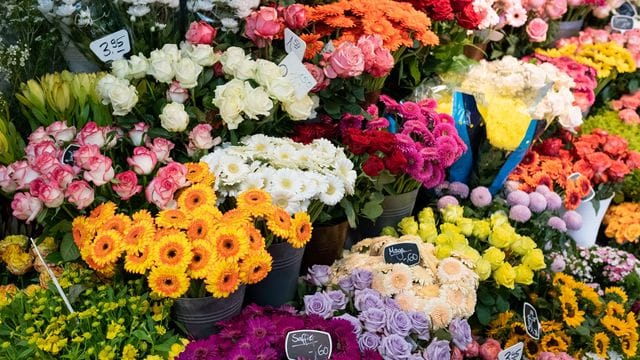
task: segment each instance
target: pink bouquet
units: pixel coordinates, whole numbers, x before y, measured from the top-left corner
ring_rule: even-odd
[[[589,27],[580,32],[578,36],[569,38],[561,39],[556,42],[556,47],[560,48],[561,47],[568,44],[575,44],[579,46],[583,45],[609,42],[614,41],[621,46],[625,47],[632,55],[636,63],[640,63],[640,29],[633,29],[625,32],[624,34],[610,31],[612,30],[608,26],[603,29],[597,29]]]
[[[631,125],[633,124],[640,125],[640,117],[637,112],[637,111],[640,106],[640,91],[637,91],[632,94],[623,95],[620,99],[611,101],[611,106],[614,110],[618,112],[619,118],[627,124]]]

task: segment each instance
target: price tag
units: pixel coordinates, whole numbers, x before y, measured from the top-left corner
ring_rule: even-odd
[[[626,1],[619,7],[616,10],[617,15],[631,16],[632,17],[637,15],[636,9],[635,8],[632,4],[627,1]]]
[[[329,42],[325,44],[325,45],[321,51],[321,54],[328,53],[333,53],[331,52],[335,51],[335,47],[332,41],[330,40]]]
[[[385,263],[391,264],[400,263],[410,266],[417,265],[420,261],[420,257],[419,250],[417,244],[409,242],[402,243],[397,243],[386,246],[383,251]]]
[[[60,161],[64,164],[71,165],[69,166],[74,166],[75,164],[74,159],[74,155],[76,151],[80,148],[80,146],[76,144],[71,144],[67,146],[67,147],[64,151],[61,157]]]
[[[283,76],[291,81],[295,89],[296,98],[300,99],[305,95],[315,86],[317,82],[314,78],[304,66],[299,58],[294,54],[292,53],[287,55],[279,65]]]
[[[330,334],[324,331],[310,330],[298,330],[288,332],[285,341],[285,351],[288,360],[326,360],[330,359],[332,352],[332,342]]]
[[[634,17],[623,15],[615,15],[611,17],[610,25],[614,30],[619,31],[623,33],[634,28],[635,26],[635,21]]]
[[[124,29],[118,31],[96,40],[90,43],[90,48],[102,62],[108,62],[120,59],[131,50],[130,42],[128,32]]]
[[[532,338],[536,340],[540,340],[541,325],[539,321],[536,309],[529,303],[525,302],[523,306],[523,315],[524,323],[526,330],[527,334]]]
[[[498,355],[498,359],[501,360],[521,360],[523,355],[523,350],[524,344],[523,342],[519,342],[514,345],[508,348],[501,351]]]
[[[296,55],[301,61],[304,59],[304,55],[306,50],[306,44],[301,38],[288,28],[285,28],[284,33],[284,40],[285,50],[288,55],[292,53]]]

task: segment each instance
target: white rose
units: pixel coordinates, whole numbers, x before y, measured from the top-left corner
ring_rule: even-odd
[[[188,89],[193,88],[197,86],[197,81],[198,77],[202,71],[202,67],[189,58],[181,58],[178,62],[174,64],[175,76],[176,80],[180,83],[180,87]]]
[[[184,55],[189,57],[199,65],[204,66],[210,66],[214,65],[217,61],[219,57],[214,53],[213,49],[210,45],[202,44],[198,44],[194,45],[185,42],[183,43],[182,52]]]
[[[284,110],[287,112],[292,120],[304,120],[309,118],[312,111],[314,107],[314,101],[309,96],[305,96],[301,99],[297,99],[291,102],[284,102],[283,105]]]
[[[113,115],[119,116],[123,116],[129,113],[136,104],[138,100],[137,91],[135,87],[131,85],[128,85],[128,82],[120,82],[110,87],[109,92],[109,96],[113,109]]]
[[[184,104],[174,103],[168,103],[163,109],[159,117],[161,121],[161,126],[165,129],[172,132],[180,132],[185,131],[187,127],[189,122],[189,117],[184,108]]]
[[[262,59],[258,59],[256,62],[256,70],[254,79],[261,85],[268,86],[273,80],[278,78],[282,78],[282,74],[280,69],[278,65],[270,61]]]
[[[222,27],[222,31],[230,31],[236,33],[239,29],[239,24],[237,20],[233,18],[223,18],[220,20]]]
[[[290,81],[282,77],[273,79],[268,85],[267,89],[271,97],[275,98],[281,102],[292,102],[296,100],[295,94],[295,90],[293,86]]]
[[[141,54],[139,55],[132,55],[128,62],[130,70],[128,77],[134,79],[143,78],[145,77],[149,67],[148,60]]]
[[[103,104],[107,105],[111,102],[110,99],[109,94],[111,87],[120,82],[120,80],[111,74],[107,74],[100,79],[97,85],[96,89],[101,99]]]
[[[117,77],[121,79],[127,78],[130,72],[130,68],[127,60],[123,59],[119,59],[112,62],[111,67],[111,73]]]
[[[241,114],[243,110],[243,100],[235,97],[224,97],[226,98],[215,99],[218,101],[216,105],[220,112],[221,117],[229,129],[237,129],[239,124],[244,120]]]
[[[241,80],[246,80],[253,79],[255,75],[256,69],[256,62],[248,59],[244,59],[237,64],[234,75],[237,78]]]
[[[246,96],[244,106],[244,112],[246,116],[252,119],[258,119],[258,115],[262,115],[264,116],[268,115],[273,107],[273,103],[266,92],[262,87],[252,88],[250,84],[246,81],[245,88]]]
[[[573,105],[566,114],[561,115],[558,119],[558,121],[563,128],[571,130],[579,126],[583,123],[582,113],[579,107]]]
[[[169,84],[173,79],[175,74],[174,70],[172,66],[172,62],[166,57],[160,57],[152,58],[149,65],[148,73],[154,77],[157,81]]]
[[[246,58],[245,52],[242,48],[236,47],[230,47],[224,52],[220,58],[220,60],[224,72],[229,75],[234,75],[238,64]]]
[[[162,48],[161,50],[166,56],[170,58],[172,62],[176,62],[181,58],[180,54],[180,50],[179,50],[177,45],[175,44],[165,44]]]
[[[244,100],[245,94],[245,82],[238,79],[232,79],[232,80],[223,85],[217,86],[215,90],[215,98],[227,97],[236,97]],[[217,106],[215,99],[214,99],[213,103]]]

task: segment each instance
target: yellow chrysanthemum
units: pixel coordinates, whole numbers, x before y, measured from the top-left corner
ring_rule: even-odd
[[[126,344],[123,349],[122,352],[122,360],[133,360],[137,359],[138,351],[135,346],[134,346],[130,344]]]
[[[184,271],[192,259],[191,244],[184,233],[178,233],[162,237],[154,246],[153,251],[153,257],[154,263],[158,266],[162,266],[168,268],[176,269],[176,271]]]
[[[611,287],[607,287],[605,290],[605,296],[609,295],[613,295],[613,298],[618,302],[623,305],[627,304],[628,300],[628,296],[623,288],[615,286]]]
[[[81,216],[75,218],[72,223],[72,234],[74,242],[79,249],[81,249],[89,244],[92,240],[95,234],[94,228],[85,216]]]
[[[198,208],[204,206],[215,206],[216,200],[216,194],[210,186],[202,184],[196,184],[182,190],[177,200],[179,209],[187,213],[193,211]]]
[[[123,239],[126,250],[137,250],[143,246],[147,244],[151,244],[153,242],[155,235],[155,227],[151,222],[144,221],[134,223],[125,230]]]
[[[99,228],[104,222],[114,216],[117,207],[114,203],[109,201],[102,204],[98,206],[90,212],[89,221],[96,227],[94,228]]]
[[[132,250],[128,250],[125,259],[124,266],[125,270],[131,273],[139,274],[143,274],[151,267],[153,263],[153,259],[151,257],[152,247],[151,243],[143,246],[138,249]]]
[[[291,224],[291,218],[289,214],[283,209],[279,207],[274,207],[272,212],[267,215],[267,225],[269,230],[275,235],[284,239],[288,239],[290,235],[292,227]]]
[[[610,342],[609,337],[603,332],[599,332],[594,335],[593,340],[593,347],[594,351],[598,356],[602,358],[606,358],[608,349]]]
[[[243,283],[249,284],[253,284],[257,283],[265,278],[271,270],[272,266],[272,256],[265,250],[251,253],[251,256],[246,257],[240,266],[240,275]]]
[[[575,293],[573,290],[565,286],[561,288],[561,294],[559,298],[563,312],[563,319],[566,324],[571,327],[575,328],[581,325],[585,320],[584,316],[585,312],[579,309]]]
[[[551,333],[545,335],[540,341],[540,346],[543,352],[552,352],[556,353],[561,352],[566,352],[568,349],[568,345],[566,341],[557,333]]]
[[[149,286],[153,293],[163,297],[177,298],[183,295],[187,290],[189,286],[189,280],[185,273],[180,271],[176,271],[175,268],[164,267],[162,266],[153,268],[150,273],[148,279]]]
[[[132,218],[133,222],[150,222],[150,223],[155,225],[155,220],[149,211],[145,209],[141,209],[136,212],[132,215]]]
[[[204,279],[208,273],[209,267],[212,262],[213,257],[212,246],[210,242],[205,240],[196,240],[192,242],[192,259],[189,265],[190,277],[196,279]]]
[[[91,256],[98,265],[106,265],[116,262],[124,249],[123,246],[122,235],[114,230],[100,231],[98,233],[91,244],[90,243]]]
[[[259,230],[252,224],[246,224],[243,228],[249,240],[249,246],[251,250],[257,250],[265,248],[265,240]]]
[[[293,221],[292,219],[291,224],[291,231],[288,242],[295,248],[302,248],[308,243],[311,238],[312,234],[312,226],[310,216],[305,212],[299,212],[294,215]]]
[[[195,184],[202,184],[208,186],[212,186],[215,181],[215,176],[210,172],[207,164],[203,162],[196,163],[186,163],[185,166],[187,169],[187,173],[186,178],[190,183]]]
[[[232,261],[237,261],[245,256],[249,250],[249,240],[246,232],[241,229],[237,229],[230,226],[224,226],[217,229],[210,237],[214,250],[215,257],[218,259],[224,259]]]
[[[156,218],[156,224],[161,227],[168,228],[178,229],[182,229],[186,228],[188,222],[186,213],[181,210],[175,209],[167,209],[159,212]]]
[[[214,231],[212,225],[211,220],[204,217],[197,216],[191,219],[188,224],[186,229],[186,233],[189,240],[194,241],[200,239],[204,239],[208,237],[210,233]]]
[[[120,233],[120,234],[124,234],[126,230],[131,224],[131,218],[124,214],[116,214],[110,218],[105,220],[98,230],[99,231],[114,230]]]
[[[205,282],[207,291],[217,298],[223,298],[227,297],[232,293],[237,290],[240,284],[240,274],[237,262],[228,260],[226,261],[218,261],[211,266],[208,276],[205,278]]]

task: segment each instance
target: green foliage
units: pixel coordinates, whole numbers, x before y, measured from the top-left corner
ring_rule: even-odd
[[[630,150],[640,151],[640,126],[636,125],[629,125],[620,120],[616,111],[608,109],[603,109],[592,116],[588,117],[583,124],[580,130],[581,134],[588,134],[594,129],[598,128],[623,137],[628,141]]]

